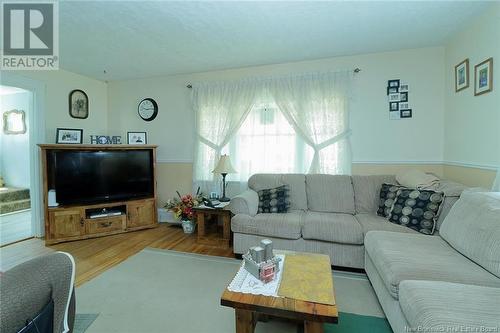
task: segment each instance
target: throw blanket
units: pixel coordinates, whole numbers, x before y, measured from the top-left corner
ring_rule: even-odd
[[[424,189],[432,189],[436,188],[439,184],[439,178],[431,174],[428,174],[418,170],[409,170],[411,171],[404,172],[396,175],[396,179],[398,183],[404,186],[409,188]]]

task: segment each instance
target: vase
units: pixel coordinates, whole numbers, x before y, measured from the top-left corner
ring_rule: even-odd
[[[188,234],[192,234],[193,233],[195,229],[195,225],[193,221],[189,220],[182,220],[182,226],[184,233]]]

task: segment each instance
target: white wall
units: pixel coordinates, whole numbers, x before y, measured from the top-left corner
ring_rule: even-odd
[[[354,91],[356,95],[352,105],[352,113],[351,126],[353,131],[352,142],[353,158],[355,162],[394,162],[423,161],[440,162],[443,158],[444,80],[444,48],[436,47],[375,54],[361,55],[265,66],[261,66],[186,75],[169,76],[135,80],[109,82],[108,87],[108,104],[109,116],[108,121],[110,134],[126,136],[126,131],[148,131],[148,143],[159,144],[159,160],[167,162],[190,162],[193,155],[194,119],[189,100],[189,90],[185,87],[188,82],[235,79],[253,76],[283,75],[293,73],[338,70],[359,67],[363,71],[356,75]],[[412,119],[390,121],[386,92],[387,80],[399,78],[409,83],[411,90],[409,96],[414,115]],[[153,97],[159,103],[159,116],[150,123],[142,121],[137,114],[137,103],[145,97]]]
[[[460,164],[484,167],[494,167],[500,164],[500,26],[500,3],[496,3],[480,17],[465,26],[464,30],[454,35],[446,46],[446,100],[444,154],[446,162],[452,164]],[[493,56],[494,67],[493,91],[479,96],[474,96],[474,66]],[[454,81],[454,66],[469,57],[470,67],[470,87],[455,94]]]
[[[74,128],[83,129],[84,139],[84,143],[90,143],[90,134],[107,134],[108,130],[107,127],[107,83],[74,73],[62,70],[55,71],[22,71],[10,72],[16,75],[24,76],[42,83],[45,85],[45,93],[46,143],[55,143],[56,133],[56,128]],[[80,89],[86,92],[89,99],[89,117],[86,119],[79,119],[71,118],[69,114],[69,93],[75,89]]]
[[[30,126],[28,116],[30,113],[29,109],[32,105],[31,92],[22,92],[5,95],[0,95],[0,115],[2,118],[1,122],[0,143],[0,174],[3,178],[6,185],[10,187],[30,188],[30,163],[29,134]],[[25,112],[27,127],[27,132],[23,134],[5,134],[3,131],[3,113],[14,109],[21,110]]]

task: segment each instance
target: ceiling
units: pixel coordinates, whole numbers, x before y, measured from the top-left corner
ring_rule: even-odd
[[[449,36],[457,31],[473,17],[485,10],[491,3],[480,1],[367,1],[317,2],[277,1],[247,2],[117,1],[61,1],[59,6],[60,26],[60,68],[103,80],[119,80],[195,72],[324,58],[328,57],[442,45]]]

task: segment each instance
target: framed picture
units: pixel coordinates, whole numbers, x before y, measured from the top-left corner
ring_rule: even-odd
[[[83,141],[83,129],[73,129],[61,128],[57,128],[56,137],[56,143],[61,144],[81,144]]]
[[[147,133],[145,132],[128,132],[127,135],[127,143],[129,144],[138,145],[143,144],[147,144]]]
[[[457,65],[455,67],[455,91],[458,92],[469,87],[469,60],[468,58],[463,61]]]
[[[408,100],[408,92],[403,92],[399,94],[400,96],[400,100],[398,101],[403,102],[407,102]]]
[[[399,108],[398,110],[410,109],[409,108],[409,103],[407,102],[399,102]]]
[[[394,94],[389,94],[389,102],[399,102],[400,100],[400,94],[398,93],[392,93]]]
[[[409,84],[405,83],[400,83],[399,90],[400,94],[402,92],[408,92],[409,90]]]
[[[394,93],[398,93],[399,91],[398,87],[387,87],[387,95]]]
[[[475,66],[475,73],[474,78],[475,84],[474,95],[476,96],[492,91],[493,87],[493,57],[486,60]]]
[[[412,109],[408,109],[404,110],[400,110],[400,117],[403,118],[412,118]]]
[[[399,103],[397,102],[392,102],[388,103],[390,104],[390,111],[399,111]]]
[[[70,92],[69,97],[69,113],[71,117],[79,119],[84,119],[88,118],[89,113],[89,109],[88,96],[84,91],[76,89]]]
[[[394,80],[389,80],[388,82],[388,86],[389,88],[393,88],[394,87],[399,88],[400,84],[400,80],[398,79],[392,79]]]

